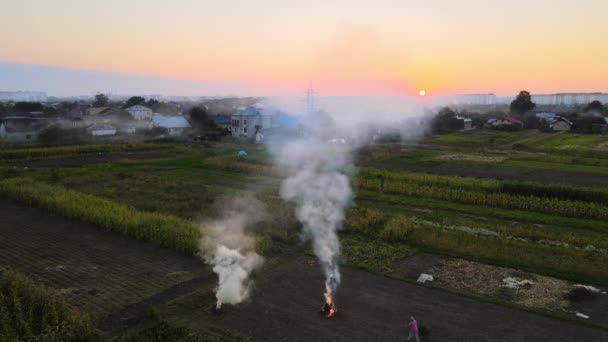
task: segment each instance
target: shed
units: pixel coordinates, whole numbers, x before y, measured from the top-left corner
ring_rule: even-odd
[[[191,126],[187,120],[182,116],[165,116],[158,114],[154,114],[152,120],[154,127],[161,127],[167,129],[169,135],[178,135],[182,133],[186,129],[190,128]]]

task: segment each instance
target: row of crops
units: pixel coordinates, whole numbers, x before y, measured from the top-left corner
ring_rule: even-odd
[[[356,186],[362,189],[379,191],[389,193],[451,201],[475,205],[482,205],[508,209],[512,209],[539,212],[569,217],[595,219],[608,219],[608,211],[605,204],[601,203],[564,200],[560,199],[498,193],[490,193],[482,191],[469,190],[458,187],[428,186],[400,181],[386,181],[382,183],[377,180],[362,178],[358,178],[355,182]]]
[[[200,230],[194,222],[168,215],[139,211],[122,204],[117,203],[110,200],[56,186],[43,183],[27,178],[10,178],[0,181],[0,193],[10,198],[57,213],[68,218],[90,223],[121,234],[126,235],[187,254],[195,254],[198,250],[198,242],[200,235]]]
[[[56,291],[47,288],[36,284],[30,279],[20,274],[0,266],[0,341],[79,341],[88,340],[94,337],[95,331],[89,316],[69,306]]]
[[[569,217],[595,219],[608,219],[608,211],[606,207],[608,203],[608,190],[583,188],[563,185],[532,183],[528,182],[522,183],[505,181],[469,179],[460,177],[439,176],[400,172],[395,172],[366,168],[361,168],[354,182],[359,188],[367,190],[377,190],[382,192],[457,202],[475,205],[481,205],[509,209],[539,212]],[[280,176],[285,172],[272,166],[258,163],[250,163],[246,159],[238,160],[231,158],[215,158],[207,161],[207,165],[225,170],[240,172],[248,172],[273,176]]]
[[[603,284],[608,284],[608,269],[602,266],[608,262],[608,257],[605,253],[579,248],[570,248],[563,246],[548,245],[503,234],[480,234],[470,231],[444,229],[440,226],[433,226],[413,216],[395,215],[388,215],[378,210],[360,209],[354,209],[349,212],[346,224],[347,232],[364,235],[373,238],[380,238],[388,242],[406,242],[421,248],[474,259],[499,265],[525,269],[536,272],[558,276],[563,278],[581,281],[591,281]]]
[[[124,152],[146,151],[170,148],[172,145],[164,144],[142,143],[137,143],[121,142],[123,143],[102,144],[80,145],[76,145],[52,147],[38,147],[16,148],[10,149],[6,148],[0,149],[0,160],[15,160],[40,159],[56,157],[68,157],[111,153]]]

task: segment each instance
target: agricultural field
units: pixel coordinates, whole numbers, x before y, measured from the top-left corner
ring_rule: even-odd
[[[504,132],[489,130],[481,130],[428,137],[417,146],[389,145],[375,146],[364,150],[359,157],[359,165],[394,170],[474,178],[559,183],[590,187],[598,186],[608,186],[608,152],[605,148],[608,144],[608,136],[589,135],[566,133],[542,133],[535,131]]]
[[[28,277],[35,283],[55,290],[68,307],[91,317],[98,339],[128,341],[154,340],[154,336],[170,341],[311,340],[401,340],[407,316],[415,315],[428,330],[425,341],[457,340],[464,335],[474,340],[511,341],[540,338],[558,341],[608,339],[608,152],[604,148],[606,137],[532,132],[492,132],[481,131],[429,137],[419,145],[373,145],[355,155],[355,165],[343,171],[350,175],[355,194],[340,235],[341,244],[342,286],[337,294],[338,314],[330,321],[317,314],[321,302],[322,276],[309,244],[303,244],[293,205],[280,200],[279,190],[285,171],[274,165],[264,146],[230,143],[199,143],[187,145],[169,142],[51,148],[12,149],[0,151],[0,251],[0,265]],[[258,199],[270,214],[254,225],[256,251],[267,259],[263,268],[254,274],[255,283],[250,300],[219,313],[213,310],[217,277],[197,254],[199,241],[206,231],[199,228],[222,213],[219,200],[247,196]],[[421,284],[415,281],[422,272],[435,276],[433,282]],[[236,157],[244,148],[249,155]]]

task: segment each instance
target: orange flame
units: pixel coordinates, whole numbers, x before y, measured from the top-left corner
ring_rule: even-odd
[[[326,302],[323,308],[323,310],[326,314],[327,319],[328,318],[332,318],[330,317],[334,316],[337,311],[337,309],[333,301],[333,299],[331,293],[327,293],[325,294],[326,300]]]

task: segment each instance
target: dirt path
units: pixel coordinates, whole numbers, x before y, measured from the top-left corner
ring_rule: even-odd
[[[155,159],[172,158],[176,156],[177,152],[153,151],[144,151],[142,152],[128,152],[112,154],[94,155],[75,157],[45,159],[41,160],[23,161],[8,161],[3,163],[11,166],[35,168],[64,167],[77,167],[102,163],[112,162],[122,160],[138,160]]]
[[[323,279],[318,265],[310,259],[304,258],[285,265],[278,270],[273,278],[258,284],[251,302],[240,307],[229,310],[218,319],[218,323],[228,328],[236,329],[261,341],[405,341],[403,324],[410,315],[415,315],[431,332],[423,341],[608,341],[608,332],[551,319],[523,311],[477,301],[463,297],[348,268],[344,269],[342,275],[343,282],[337,297],[338,312],[334,319],[329,320],[317,313],[322,303]]]
[[[526,181],[546,183],[557,183],[591,187],[599,186],[608,187],[608,175],[588,172],[572,172],[553,170],[521,170],[482,165],[477,165],[474,167],[461,167],[452,165],[420,166],[382,162],[366,162],[358,165],[358,166],[384,169],[396,171],[402,171],[471,178]]]
[[[60,290],[69,302],[92,313],[100,326],[107,332],[135,323],[148,312],[150,305],[163,303],[178,296],[191,287],[206,281],[215,281],[208,267],[195,257],[189,257],[83,223],[73,221],[39,210],[31,208],[0,198],[0,263],[30,276],[35,280]]]

